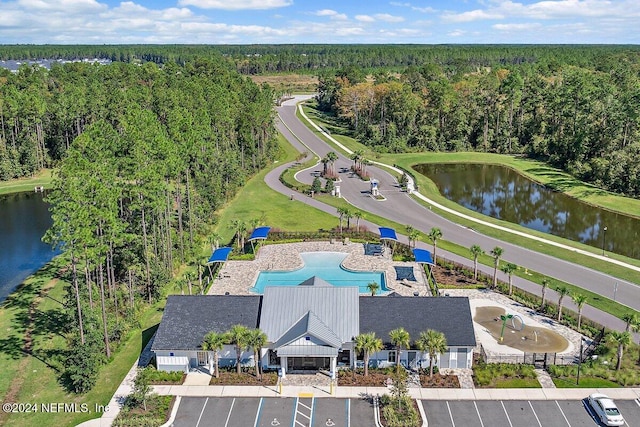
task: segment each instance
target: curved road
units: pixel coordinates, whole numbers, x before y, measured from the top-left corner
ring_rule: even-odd
[[[358,209],[376,214],[402,224],[410,224],[426,233],[433,227],[440,227],[445,239],[468,247],[477,243],[488,253],[495,245],[504,248],[504,260],[592,291],[610,298],[614,298],[614,286],[617,282],[616,299],[636,310],[640,310],[640,286],[602,273],[585,266],[575,264],[481,234],[439,216],[418,203],[406,193],[401,191],[394,177],[385,170],[372,166],[367,169],[378,180],[381,193],[386,197],[387,201],[377,201],[369,196],[369,183],[352,176],[349,171],[352,161],[327,144],[296,117],[296,104],[300,98],[284,102],[277,110],[280,120],[277,124],[278,130],[300,151],[312,151],[321,158],[331,151],[337,152],[339,158],[334,165],[342,181],[340,185],[342,196]],[[615,317],[586,305],[583,310],[583,315],[610,328],[623,329],[625,324]],[[288,195],[292,192],[278,180],[279,176],[288,165],[283,165],[270,172],[265,178],[266,183],[275,190]],[[336,216],[336,209],[303,195],[296,195],[296,199]],[[514,285],[535,294],[540,294],[540,286],[519,277],[513,277]],[[315,175],[321,172],[322,164],[300,172],[296,177],[300,182],[311,183]],[[438,249],[438,254],[442,254],[447,258],[472,267],[473,261]],[[566,296],[564,306],[577,310],[570,298]],[[549,301],[557,301],[557,295],[550,289],[547,293]],[[492,267],[482,265],[478,268],[492,276]],[[422,248],[432,249],[431,245],[421,243]],[[364,224],[375,230],[377,224]],[[532,240],[531,245],[542,245]]]

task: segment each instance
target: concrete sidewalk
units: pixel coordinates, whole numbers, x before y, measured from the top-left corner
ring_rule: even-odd
[[[580,400],[592,393],[598,392],[606,394],[614,399],[632,400],[640,398],[640,388],[608,388],[604,389],[582,388],[572,388],[560,389],[556,388],[496,389],[456,389],[434,388],[410,388],[409,393],[412,398],[428,400]],[[302,393],[311,393],[314,397],[361,398],[367,396],[388,394],[391,389],[384,387],[335,387],[332,395],[329,387],[283,386],[281,395],[277,386],[201,386],[167,385],[153,387],[154,391],[161,395],[213,397],[297,397]]]

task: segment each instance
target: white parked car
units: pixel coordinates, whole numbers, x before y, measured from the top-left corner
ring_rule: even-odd
[[[595,413],[596,417],[606,426],[621,426],[625,424],[625,421],[612,399],[605,395],[600,393],[594,393],[589,396],[588,399],[589,404]]]

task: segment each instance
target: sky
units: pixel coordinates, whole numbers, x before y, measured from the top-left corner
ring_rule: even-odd
[[[0,0],[0,44],[245,44],[290,43],[373,44],[408,43],[417,44],[520,43],[543,44],[552,43],[575,44],[640,44],[640,0],[433,0],[425,1],[353,0],[146,0],[123,1],[101,0]]]

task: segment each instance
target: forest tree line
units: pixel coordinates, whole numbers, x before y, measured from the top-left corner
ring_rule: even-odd
[[[274,158],[278,149],[273,122],[274,95],[268,87],[261,88],[234,71],[205,59],[181,66],[166,63],[162,69],[152,63],[141,65],[118,63],[106,66],[78,63],[56,66],[50,71],[37,67],[24,67],[16,75],[5,75],[1,84],[3,125],[0,153],[4,153],[4,171],[20,169],[22,175],[58,160],[52,188],[48,196],[54,224],[44,238],[61,248],[69,263],[63,274],[70,284],[67,305],[69,350],[58,363],[64,366],[63,382],[78,393],[90,389],[98,373],[97,367],[107,359],[131,326],[135,325],[144,307],[162,297],[181,265],[192,265],[191,274],[179,280],[184,288],[204,290],[204,269],[196,269],[203,247],[208,246],[205,238],[215,221],[215,211],[234,195],[250,176]],[[28,162],[13,163],[14,158]]]
[[[159,65],[172,62],[183,64],[198,58],[207,57],[218,61],[226,60],[242,74],[251,75],[282,73],[300,73],[315,74],[322,70],[335,70],[351,66],[355,66],[369,73],[380,69],[399,71],[409,66],[421,66],[427,63],[437,64],[449,72],[461,73],[474,71],[481,67],[507,66],[525,64],[548,64],[552,67],[561,64],[589,67],[595,66],[604,68],[622,61],[638,62],[640,47],[635,45],[424,45],[415,44],[409,45],[393,44],[384,45],[261,44],[257,45],[0,45],[0,60],[53,59],[77,60],[88,58],[102,58],[117,62],[138,63],[153,62]]]
[[[381,72],[368,76],[356,67],[348,67],[333,73],[326,72],[320,75],[317,98],[320,109],[333,112],[348,124],[358,139],[379,152],[432,151],[478,151],[525,155],[546,161],[585,181],[614,192],[640,198],[640,77],[638,64],[622,61],[605,67],[595,66],[586,67],[563,64],[524,64],[516,66],[481,68],[474,72],[453,72],[445,67],[433,63],[419,67],[407,67],[401,74]]]

